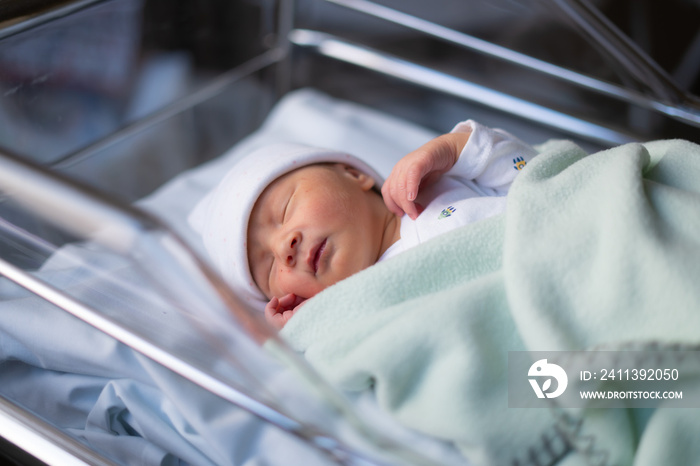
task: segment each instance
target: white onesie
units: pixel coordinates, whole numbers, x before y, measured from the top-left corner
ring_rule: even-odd
[[[405,214],[401,219],[400,240],[387,249],[379,260],[385,260],[445,232],[500,213],[505,210],[507,193],[516,175],[537,153],[534,148],[502,130],[489,128],[471,120],[457,123],[451,132],[471,132],[468,142],[462,150],[457,163],[434,184],[420,191],[416,201],[425,208],[415,221]]]

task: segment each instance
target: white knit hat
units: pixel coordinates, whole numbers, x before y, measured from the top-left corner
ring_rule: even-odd
[[[372,177],[379,188],[383,182],[381,176],[365,162],[354,156],[333,150],[312,147],[296,144],[274,144],[257,150],[244,157],[232,167],[219,184],[200,201],[188,217],[189,225],[202,236],[203,242],[213,264],[236,294],[252,308],[262,311],[268,300],[256,285],[250,271],[247,256],[247,233],[249,218],[255,203],[266,187],[279,177],[296,169],[316,163],[337,162],[352,166]]]

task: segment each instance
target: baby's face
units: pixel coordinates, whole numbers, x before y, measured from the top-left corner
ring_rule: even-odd
[[[382,227],[377,221],[370,196],[378,196],[371,189],[374,184],[372,177],[340,163],[305,166],[280,177],[267,187],[255,204],[249,221],[247,251],[252,275],[257,285],[269,299],[274,296],[281,297],[289,293],[305,298],[310,298],[325,288],[375,263],[378,259],[381,247]]]

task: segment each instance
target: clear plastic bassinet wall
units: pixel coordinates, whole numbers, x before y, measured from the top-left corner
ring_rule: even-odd
[[[248,314],[191,247],[184,220],[192,203],[187,186],[204,189],[186,175],[257,132],[279,100],[302,87],[361,105],[439,133],[466,117],[507,129],[531,143],[567,137],[592,150],[635,140],[682,138],[699,142],[700,6],[689,1],[549,0],[382,0],[208,0],[193,2],[158,0],[4,1],[0,10],[0,274],[0,456],[20,462],[123,464],[138,463],[259,464],[437,464],[460,461],[447,446],[402,430],[369,406],[358,407],[332,390],[282,345],[274,350],[276,358],[259,348],[269,331],[257,317]],[[675,34],[664,33],[671,22]]]

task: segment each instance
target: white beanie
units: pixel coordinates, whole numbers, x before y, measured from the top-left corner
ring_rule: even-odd
[[[268,300],[256,285],[250,271],[247,254],[247,234],[249,218],[255,203],[266,187],[279,177],[296,169],[313,164],[330,162],[343,163],[354,167],[372,177],[379,188],[383,182],[381,176],[365,162],[354,156],[333,150],[312,147],[296,144],[285,143],[270,145],[254,151],[235,164],[218,185],[199,202],[189,216],[188,221],[191,227],[200,234],[207,252],[214,266],[237,295],[252,308],[263,311]]]

